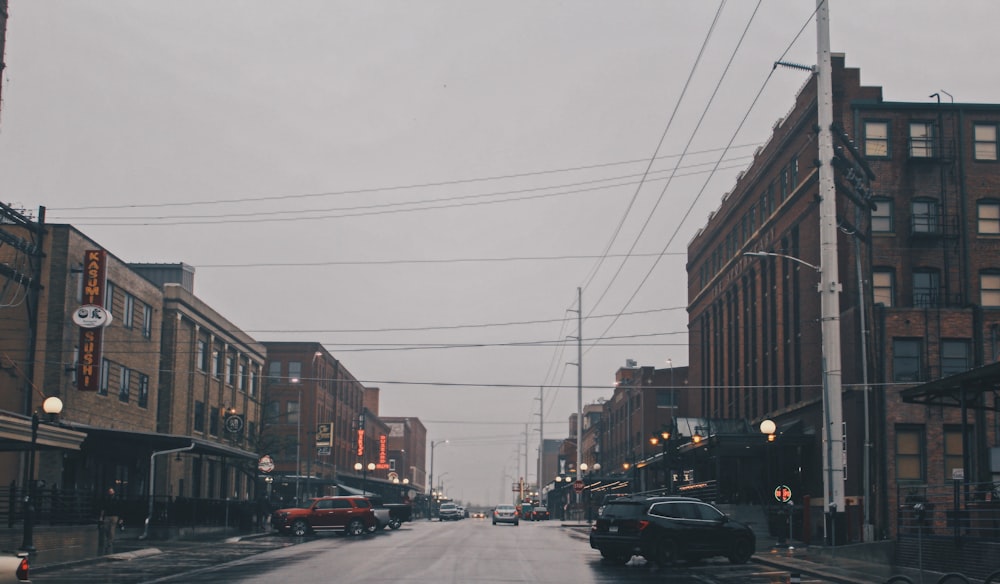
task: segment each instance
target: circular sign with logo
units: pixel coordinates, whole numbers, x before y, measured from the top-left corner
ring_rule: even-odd
[[[791,500],[792,495],[792,491],[788,486],[784,485],[780,485],[775,488],[774,493],[775,498],[778,502],[785,503]]]
[[[112,320],[112,316],[110,312],[101,306],[93,305],[82,305],[74,311],[73,316],[74,323],[83,328],[102,328],[108,326]]]
[[[237,434],[243,432],[244,424],[243,416],[233,414],[225,417],[224,424],[227,432],[234,434]]]
[[[268,473],[272,472],[275,467],[273,459],[268,455],[263,455],[259,460],[258,464],[258,468],[261,472]]]

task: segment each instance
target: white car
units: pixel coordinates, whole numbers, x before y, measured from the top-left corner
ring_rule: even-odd
[[[496,525],[499,523],[510,523],[516,526],[519,525],[519,520],[517,510],[514,505],[504,504],[495,506],[492,516],[492,524]]]
[[[457,505],[453,503],[440,503],[438,516],[440,521],[448,521],[461,519],[462,516]]]

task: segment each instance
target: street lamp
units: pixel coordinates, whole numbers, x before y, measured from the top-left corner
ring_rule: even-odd
[[[31,553],[36,552],[33,542],[33,531],[35,519],[36,506],[35,499],[36,481],[34,477],[38,428],[41,421],[37,410],[32,413],[31,424],[31,439],[27,465],[27,472],[26,491],[24,499],[25,505],[25,513],[23,527],[23,536],[20,551]],[[48,422],[54,422],[63,409],[63,403],[58,397],[52,396],[45,399],[42,405],[42,409],[46,416]]]
[[[673,494],[673,475],[671,466],[672,450],[672,440],[674,439],[676,432],[672,431],[673,427],[673,423],[670,428],[664,428],[660,433],[649,438],[649,441],[652,446],[660,445],[664,472],[665,476],[665,484],[668,494]]]
[[[436,446],[440,444],[447,444],[450,440],[444,439],[445,440],[431,441],[430,473],[429,471],[427,490],[428,488],[428,494],[433,494],[433,480],[434,458],[434,451]],[[428,520],[432,519],[430,511],[432,510],[428,508]]]
[[[761,257],[779,257],[793,261],[814,269],[822,278],[817,288],[821,296],[821,338],[823,362],[822,367],[823,374],[822,395],[823,422],[822,435],[824,446],[822,450],[824,494],[826,517],[826,533],[832,545],[836,545],[835,520],[845,509],[844,484],[847,461],[845,445],[846,433],[843,423],[841,341],[840,332],[839,295],[841,286],[838,272],[835,227],[832,238],[827,224],[836,221],[834,186],[828,179],[827,193],[822,193],[824,189],[821,185],[821,265],[817,266],[790,255],[771,252],[746,252],[742,255]],[[841,457],[839,466],[834,464],[834,442],[838,443]],[[823,184],[828,164],[821,166],[821,182]]]
[[[296,434],[296,490],[296,494],[295,498],[297,505],[300,501],[301,494],[300,491],[300,479],[301,473],[300,454],[302,446],[301,437],[302,397],[302,388],[300,378],[296,377],[291,377],[290,382],[297,387],[298,395],[296,418],[297,429]]]

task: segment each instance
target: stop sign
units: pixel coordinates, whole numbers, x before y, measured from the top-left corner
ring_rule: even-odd
[[[584,489],[584,483],[583,481],[578,479],[574,482],[573,487],[575,492],[577,493],[581,493]]]

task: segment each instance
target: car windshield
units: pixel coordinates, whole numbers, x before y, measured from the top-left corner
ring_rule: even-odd
[[[605,506],[601,515],[606,518],[623,519],[637,519],[642,515],[645,505],[638,502],[617,502],[610,503]]]
[[[510,505],[500,505],[495,508],[499,511],[512,511],[514,510],[514,506]]]

